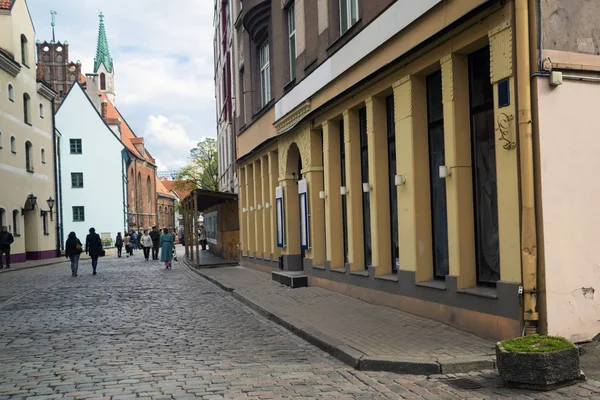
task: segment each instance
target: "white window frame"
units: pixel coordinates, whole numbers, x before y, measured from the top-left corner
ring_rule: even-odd
[[[259,48],[259,60],[260,72],[261,94],[261,108],[267,105],[271,99],[270,65],[269,42],[267,39]]]
[[[293,3],[287,10],[288,32],[289,57],[290,67],[290,81],[295,79],[296,71],[296,39],[295,16],[295,7]]]
[[[339,0],[340,29],[340,36],[344,35],[358,20],[359,16],[358,4],[358,0]],[[343,12],[343,8],[345,8],[345,13]],[[344,30],[344,28],[344,22],[346,26]]]

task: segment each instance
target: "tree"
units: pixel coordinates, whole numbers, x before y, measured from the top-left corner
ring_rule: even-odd
[[[198,143],[197,146],[190,151],[190,162],[178,172],[177,180],[191,182],[198,188],[206,190],[218,191],[218,164],[217,143],[214,138],[206,138]]]

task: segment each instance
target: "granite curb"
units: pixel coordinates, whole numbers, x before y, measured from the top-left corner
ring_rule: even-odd
[[[58,260],[50,261],[46,263],[27,266],[16,266],[14,263],[10,268],[6,268],[0,269],[0,274],[5,273],[14,272],[29,269],[47,266],[65,263],[71,262],[68,260],[64,259],[62,260]]]
[[[492,357],[469,357],[445,360],[405,359],[368,356],[359,350],[348,345],[319,331],[314,327],[306,324],[290,316],[270,309],[242,292],[238,291],[228,283],[213,277],[192,266],[189,261],[184,259],[185,265],[197,274],[233,296],[237,300],[244,304],[259,314],[281,326],[341,361],[358,370],[367,371],[384,371],[412,375],[428,375],[467,373],[477,371],[495,369],[497,365]]]

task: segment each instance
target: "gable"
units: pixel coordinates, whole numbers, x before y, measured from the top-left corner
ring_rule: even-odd
[[[98,111],[80,85],[76,82],[69,91],[55,117],[56,128],[64,135],[68,136],[74,132],[84,132],[96,135],[101,135],[108,140],[113,140],[120,144],[122,150],[125,146],[118,136],[116,135],[104,121]]]

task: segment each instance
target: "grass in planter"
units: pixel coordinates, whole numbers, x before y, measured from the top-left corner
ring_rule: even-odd
[[[561,337],[548,336],[532,335],[507,340],[501,343],[508,352],[550,352],[574,347],[574,344],[570,342],[566,339]]]

